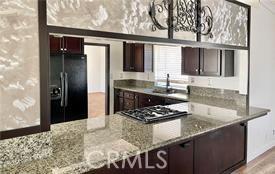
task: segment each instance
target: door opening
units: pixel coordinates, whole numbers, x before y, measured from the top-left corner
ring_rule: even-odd
[[[97,117],[110,114],[109,113],[109,46],[107,45],[96,44],[90,43],[85,43],[84,47],[85,55],[87,55],[87,77],[88,99],[88,117],[91,118]]]

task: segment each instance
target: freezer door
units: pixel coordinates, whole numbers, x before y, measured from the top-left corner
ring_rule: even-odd
[[[65,121],[71,121],[75,120],[84,119],[88,117],[88,104],[87,77],[87,59],[86,55],[64,55],[64,70],[65,86],[64,84],[65,92]]]
[[[63,55],[61,54],[59,55],[51,55],[50,58],[50,83],[51,103],[51,124],[64,122],[65,118],[64,117],[64,107],[62,106],[62,102],[64,102],[63,97],[64,96],[63,86],[64,82],[63,77]]]

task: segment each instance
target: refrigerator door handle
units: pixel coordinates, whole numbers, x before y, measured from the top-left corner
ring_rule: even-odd
[[[69,106],[68,105],[68,75],[65,71],[64,76],[65,74],[65,107]]]
[[[65,92],[64,87],[64,76],[62,71],[60,74],[61,91],[61,104],[60,102],[61,107],[64,107],[64,96]]]

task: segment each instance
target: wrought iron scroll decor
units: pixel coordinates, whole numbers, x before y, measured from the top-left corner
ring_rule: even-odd
[[[197,0],[153,0],[150,5],[150,9],[149,14],[153,22],[152,27],[152,31],[161,30],[166,30],[171,29],[176,32],[183,31],[197,33],[203,35],[207,35],[211,38],[214,36],[211,32],[213,25],[213,17],[212,12],[209,6],[203,6],[201,7]],[[162,24],[158,18],[158,14],[164,14],[164,12],[168,16]],[[171,13],[172,10],[172,15]]]

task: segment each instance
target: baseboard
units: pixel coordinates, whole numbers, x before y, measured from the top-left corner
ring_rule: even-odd
[[[275,146],[275,140],[272,141],[266,145],[258,149],[251,154],[247,156],[247,162],[249,162],[253,160],[262,154],[270,149]]]

